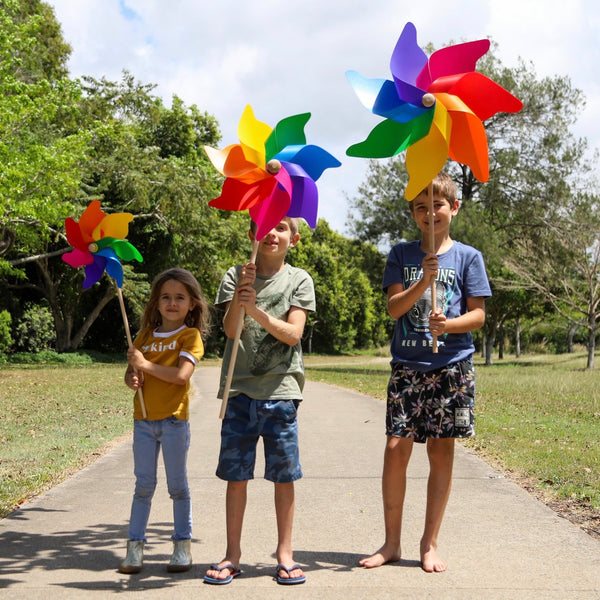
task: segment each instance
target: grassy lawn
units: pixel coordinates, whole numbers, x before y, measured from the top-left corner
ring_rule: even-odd
[[[104,447],[131,430],[132,418],[132,395],[123,383],[124,364],[94,364],[86,367],[58,366],[0,366],[0,518],[4,517],[18,504],[63,480],[76,470],[94,460]]]
[[[487,367],[477,360],[476,437],[464,443],[497,468],[514,478],[560,512],[572,514],[583,511],[587,514],[589,529],[600,529],[600,392],[598,372],[584,371],[585,359],[583,354],[552,356],[527,356],[517,360],[505,359]],[[94,363],[86,366],[54,366],[0,365],[0,518],[12,511],[16,505],[54,485],[97,457],[113,442],[131,431],[131,393],[123,384],[124,364]],[[389,368],[388,359],[369,356],[348,356],[340,357],[306,356],[307,378],[353,389],[384,401]]]

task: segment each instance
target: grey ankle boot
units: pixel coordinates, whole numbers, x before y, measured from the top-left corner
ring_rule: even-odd
[[[119,570],[121,573],[128,574],[133,574],[138,573],[142,570],[144,542],[142,541],[127,541],[127,552],[125,560],[121,564]]]
[[[191,543],[190,538],[185,540],[174,540],[173,554],[167,568],[167,572],[181,572],[188,571],[192,566]]]

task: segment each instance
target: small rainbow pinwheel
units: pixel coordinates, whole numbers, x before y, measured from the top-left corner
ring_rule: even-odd
[[[108,215],[101,210],[100,201],[94,200],[89,205],[81,216],[79,223],[70,218],[65,219],[65,226],[67,238],[74,249],[62,255],[64,261],[75,268],[85,266],[85,277],[83,288],[87,289],[100,280],[105,270],[116,281],[118,288],[122,288],[123,282],[123,270],[120,260],[128,261],[134,259],[142,262],[142,257],[138,250],[129,242],[124,239],[128,233],[128,224],[134,217],[129,213],[116,213]]]
[[[355,71],[347,71],[346,76],[362,103],[375,114],[387,118],[372,130],[366,140],[348,148],[347,154],[351,156],[375,158],[391,157],[407,149],[406,164],[409,175],[409,182],[405,192],[406,199],[411,200],[424,190],[443,167],[448,157],[460,163],[468,165],[476,178],[483,182],[488,181],[489,173],[487,140],[483,121],[500,111],[514,113],[522,109],[523,103],[506,90],[482,74],[474,71],[477,60],[489,50],[490,40],[481,40],[450,46],[434,52],[429,59],[417,43],[415,26],[409,22],[403,29],[392,55],[390,65],[393,81],[378,79],[367,79]]]
[[[249,104],[243,113],[238,126],[239,144],[234,144],[220,150],[205,145],[206,153],[217,170],[226,177],[220,197],[210,201],[209,205],[221,209],[239,211],[248,209],[251,217],[257,225],[256,239],[260,240],[285,217],[302,217],[312,229],[317,225],[318,193],[315,181],[319,178],[325,169],[340,166],[340,162],[319,146],[307,145],[304,128],[310,117],[310,113],[291,116],[280,121],[274,129],[255,118],[252,108]]]

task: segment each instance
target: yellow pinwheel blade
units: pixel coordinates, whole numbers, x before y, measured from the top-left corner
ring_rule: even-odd
[[[115,213],[105,217],[94,230],[93,235],[93,240],[99,240],[105,237],[110,237],[118,239],[125,239],[128,234],[128,225],[132,220],[134,216],[130,213]]]
[[[426,136],[408,148],[406,156],[406,167],[409,174],[409,181],[405,191],[405,198],[410,201],[420,194],[443,168],[447,160],[451,128],[451,120],[448,113],[442,102],[437,101],[435,107],[433,121],[429,132]]]
[[[272,132],[272,128],[266,124],[256,119],[251,106],[247,105],[243,113],[238,126],[238,136],[245,155],[246,159],[262,169],[266,168],[265,142]]]

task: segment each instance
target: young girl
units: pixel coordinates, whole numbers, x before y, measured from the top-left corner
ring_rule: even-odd
[[[143,418],[137,393],[134,399],[134,427],[133,446],[136,483],[132,504],[126,558],[120,566],[121,573],[137,573],[141,571],[146,530],[151,504],[157,481],[157,462],[160,447],[162,450],[169,494],[173,501],[174,525],[174,549],[167,570],[171,572],[188,571],[191,566],[191,536],[192,514],[186,467],[190,438],[188,417],[190,378],[204,351],[201,333],[206,333],[209,325],[209,309],[198,282],[188,270],[173,268],[159,274],[153,282],[149,301],[143,313],[141,330],[127,353],[128,365],[125,375],[125,384],[133,390],[142,389],[148,418]]]

